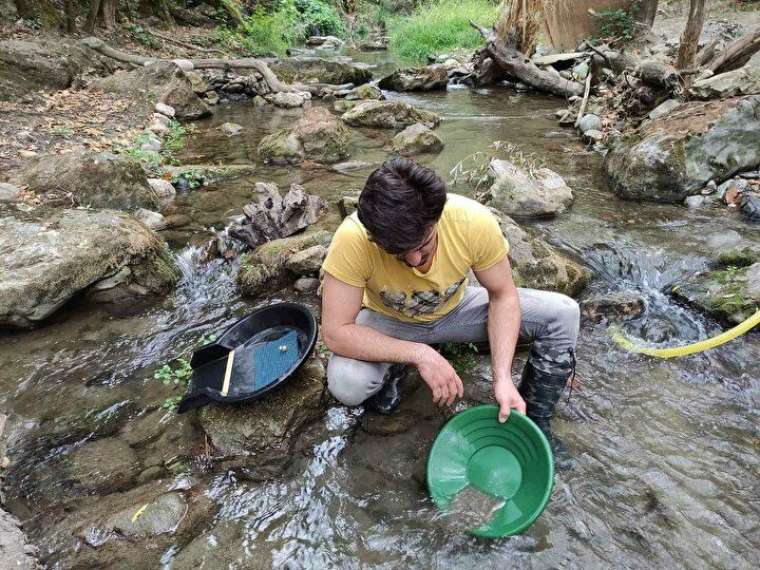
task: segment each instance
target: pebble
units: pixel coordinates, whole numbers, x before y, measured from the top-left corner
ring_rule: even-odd
[[[167,117],[172,118],[175,116],[175,109],[172,107],[164,103],[157,103],[155,106],[155,111]]]
[[[602,123],[601,119],[596,115],[591,113],[587,113],[578,122],[578,127],[584,134],[592,130],[601,131],[602,127]]]
[[[230,136],[234,136],[238,134],[242,131],[243,127],[235,123],[227,122],[221,125],[220,129],[225,135]]]

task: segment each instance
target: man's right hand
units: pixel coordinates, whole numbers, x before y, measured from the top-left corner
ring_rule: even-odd
[[[454,369],[448,361],[436,351],[428,345],[422,345],[418,360],[415,364],[422,378],[432,391],[433,402],[439,405],[451,405],[457,397],[463,397],[463,383]]]

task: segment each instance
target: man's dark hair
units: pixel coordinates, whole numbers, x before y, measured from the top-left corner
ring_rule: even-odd
[[[406,159],[397,158],[386,162],[370,175],[360,195],[358,205],[358,217],[369,233],[372,240],[390,254],[400,254],[419,247],[430,227],[438,221],[442,213],[446,200],[446,184],[433,170]]]

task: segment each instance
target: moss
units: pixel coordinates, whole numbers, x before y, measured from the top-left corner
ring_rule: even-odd
[[[756,247],[752,247],[748,246],[743,248],[735,248],[721,253],[718,258],[716,268],[740,267],[747,267],[757,262],[760,262],[760,249]]]

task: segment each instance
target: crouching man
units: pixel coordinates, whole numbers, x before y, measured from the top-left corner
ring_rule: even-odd
[[[446,342],[490,342],[494,395],[500,409],[499,421],[506,421],[512,407],[528,415],[545,433],[556,453],[559,444],[551,435],[550,422],[557,402],[575,366],[574,353],[579,324],[578,303],[563,294],[515,287],[508,258],[509,246],[496,219],[485,206],[465,197],[447,193],[445,183],[432,170],[405,159],[393,159],[372,173],[360,195],[357,212],[346,218],[338,228],[323,266],[322,332],[326,346],[334,352],[328,364],[328,388],[335,398],[349,407],[363,404],[380,413],[391,413],[399,404],[398,382],[407,366],[414,366],[431,391],[435,404],[450,404],[463,395],[463,383],[450,363],[429,345]],[[532,349],[518,390],[510,377],[517,340],[532,341]],[[482,287],[468,286],[467,275],[472,268]]]

